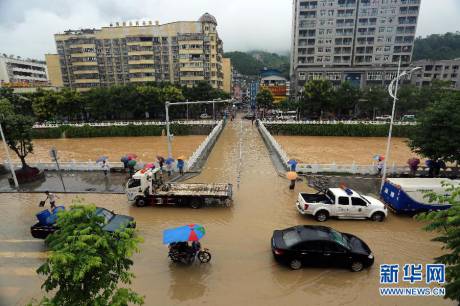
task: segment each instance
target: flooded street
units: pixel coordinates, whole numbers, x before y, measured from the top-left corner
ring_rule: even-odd
[[[34,153],[27,156],[27,162],[50,162],[49,151],[52,146],[57,148],[60,161],[94,161],[99,157],[103,155],[108,156],[110,161],[119,162],[121,157],[128,153],[134,153],[138,155],[138,160],[142,162],[150,162],[156,160],[156,155],[167,156],[167,138],[159,136],[149,136],[147,137],[114,137],[58,139],[38,139],[33,141],[34,147]],[[202,135],[196,135],[192,136],[175,136],[173,140],[173,156],[178,156],[183,155],[188,158],[198,147],[207,136]],[[14,152],[10,151],[10,155],[14,160],[19,161]],[[1,149],[0,158],[3,162],[5,158],[5,153]]]
[[[347,270],[307,268],[297,271],[279,265],[273,260],[270,247],[270,240],[273,230],[300,224],[318,224],[313,218],[300,216],[294,206],[298,192],[308,190],[306,183],[298,183],[294,192],[288,189],[289,182],[276,173],[265,145],[256,128],[249,123],[237,120],[228,124],[215,146],[201,174],[189,182],[231,182],[234,186],[234,205],[230,208],[206,208],[199,210],[184,208],[156,207],[139,208],[128,205],[124,195],[83,195],[86,200],[121,214],[128,214],[134,217],[141,235],[146,240],[141,246],[142,252],[134,257],[134,272],[136,276],[132,287],[139,293],[146,296],[146,305],[346,305],[455,305],[450,301],[432,297],[402,298],[379,297],[379,264],[432,263],[433,258],[441,254],[440,245],[429,240],[434,236],[421,230],[422,224],[410,218],[391,214],[385,222],[330,220],[323,224],[344,232],[353,233],[367,242],[377,258],[373,267],[358,273],[352,273]],[[35,221],[35,213],[40,210],[36,205],[45,197],[41,194],[0,194],[1,223],[0,240],[0,305],[23,305],[33,298],[41,297],[40,285],[43,280],[34,274],[46,254],[43,242],[31,240],[29,228]],[[162,231],[166,228],[183,225],[190,223],[198,223],[205,226],[207,233],[202,242],[203,247],[209,248],[213,257],[209,264],[197,264],[190,266],[180,266],[171,263],[167,257],[168,248],[162,244]],[[373,154],[382,153],[373,147],[366,146],[362,149],[369,164]],[[61,200],[68,206],[75,195],[62,195]],[[179,145],[176,136],[175,149]],[[305,145],[297,144],[302,150]],[[90,154],[96,156],[101,153]]]
[[[333,137],[311,136],[275,136],[275,138],[287,153],[290,158],[296,159],[304,163],[315,164],[331,164],[334,162],[337,164],[352,164],[354,162],[360,165],[370,165],[377,162],[371,158],[376,155],[385,155],[387,142],[387,138],[379,137]],[[407,144],[407,139],[403,138],[392,138],[390,164],[395,164],[401,166],[407,166],[407,160],[417,155],[410,150]]]

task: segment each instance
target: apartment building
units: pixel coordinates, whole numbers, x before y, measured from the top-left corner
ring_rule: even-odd
[[[94,87],[133,83],[160,82],[169,82],[192,87],[197,81],[207,81],[215,88],[223,89],[223,70],[222,66],[223,48],[222,40],[218,36],[216,18],[206,12],[196,21],[180,21],[160,25],[159,22],[129,22],[117,23],[98,29],[69,30],[61,34],[56,34],[55,38],[63,85],[78,90],[87,90]]]
[[[426,86],[430,86],[433,81],[437,80],[449,82],[453,89],[460,90],[460,59],[456,59],[452,60],[440,60],[436,61],[430,60],[422,60],[414,62],[413,65],[417,67],[421,67],[422,69],[413,74],[411,79],[411,83],[419,87]]]
[[[0,57],[0,87],[33,87],[47,85],[48,83],[47,70],[45,62],[32,59],[25,59],[17,56],[2,54]]]
[[[386,84],[396,76],[398,63],[401,58],[402,66],[408,66],[411,62],[421,0],[293,0],[293,5],[291,65],[291,79],[297,92],[308,80],[322,78],[327,79],[336,84],[348,80],[357,86],[365,86],[369,84]]]
[[[229,94],[232,94],[233,90],[233,83],[232,85],[233,77],[233,67],[231,63],[231,59],[229,58],[223,58],[223,64],[222,62],[223,72],[223,91]]]

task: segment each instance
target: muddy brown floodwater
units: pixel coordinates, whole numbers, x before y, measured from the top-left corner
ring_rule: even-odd
[[[377,162],[372,159],[374,155],[385,155],[387,142],[387,138],[377,137],[333,137],[311,136],[275,136],[275,138],[284,149],[290,158],[296,159],[302,162],[314,164],[331,164],[334,162],[337,164],[352,164],[353,161],[360,165],[370,165]],[[408,159],[417,155],[411,151],[407,144],[407,139],[403,138],[392,138],[392,142],[390,160],[391,165],[394,161],[396,165],[407,166]]]
[[[61,161],[94,161],[99,157],[103,155],[108,156],[110,161],[118,162],[122,156],[128,153],[134,153],[138,155],[139,161],[146,162],[155,161],[157,155],[163,156],[167,156],[167,137],[151,136],[147,137],[115,137],[59,139],[38,139],[33,141],[34,147],[34,153],[27,157],[27,162],[50,162],[49,151],[52,146],[56,147]],[[192,136],[175,136],[173,140],[173,156],[177,157],[181,155],[188,157],[194,152],[206,137],[201,135],[196,135]],[[0,160],[6,158],[2,147],[0,154]],[[14,152],[10,151],[11,157],[18,161]]]
[[[146,305],[321,305],[455,305],[439,297],[385,298],[379,296],[379,265],[385,263],[432,263],[434,257],[441,254],[441,246],[429,240],[434,236],[421,230],[422,224],[407,217],[392,215],[384,222],[330,220],[323,224],[362,237],[374,252],[376,259],[374,266],[359,273],[352,273],[347,270],[310,268],[294,271],[278,264],[273,260],[270,247],[270,240],[273,230],[300,224],[318,224],[312,218],[299,216],[294,206],[298,192],[307,190],[306,184],[297,184],[295,192],[288,189],[289,182],[275,172],[267,150],[256,129],[245,121],[242,129],[238,120],[228,124],[213,150],[201,175],[191,180],[195,182],[230,182],[234,184],[234,205],[230,208],[207,208],[195,210],[185,208],[155,207],[139,208],[128,205],[124,196],[110,195],[84,195],[87,201],[112,209],[118,213],[129,214],[136,218],[138,228],[145,241],[142,245],[142,252],[134,257],[135,264],[133,270],[136,276],[132,288],[146,296]],[[34,271],[43,260],[45,248],[42,242],[30,242],[29,227],[34,221],[34,214],[40,209],[36,206],[43,196],[36,194],[1,194],[0,199],[0,225],[0,294],[5,305],[23,305],[33,297],[41,297],[40,284],[42,279],[36,276]],[[189,223],[200,223],[206,227],[207,232],[202,241],[203,246],[209,248],[213,256],[210,263],[180,266],[171,263],[167,257],[167,247],[162,244],[162,231],[166,228],[183,225]],[[75,195],[64,195],[61,200],[68,205]],[[240,168],[240,137],[242,162]]]

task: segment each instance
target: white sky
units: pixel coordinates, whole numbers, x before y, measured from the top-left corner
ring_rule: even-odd
[[[56,53],[53,34],[69,29],[88,28],[106,26],[115,21],[138,20],[158,20],[162,23],[180,20],[196,20],[206,11],[217,17],[219,34],[223,40],[225,51],[239,50],[244,51],[257,49],[276,52],[286,52],[290,49],[291,17],[291,0],[0,0],[0,53],[4,53],[40,59],[44,59],[44,53]],[[417,34],[424,36],[434,33],[457,32],[460,28],[460,0],[423,0]]]

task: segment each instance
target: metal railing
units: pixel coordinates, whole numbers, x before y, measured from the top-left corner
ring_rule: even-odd
[[[185,168],[188,171],[195,167],[205,152],[211,148],[215,143],[216,142],[219,135],[223,129],[224,125],[223,121],[219,121],[219,122],[207,137],[200,145],[197,149],[188,160]]]
[[[299,121],[294,120],[284,121],[278,121],[280,120],[272,121],[265,120],[261,122],[266,125],[275,124],[296,124],[303,125],[301,124],[308,125],[332,125],[336,124],[355,125],[361,124],[370,125],[388,125],[390,122],[382,121],[365,121],[343,120],[321,120]],[[394,125],[416,125],[416,122],[404,122],[400,121],[398,122],[394,122]]]

